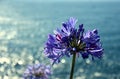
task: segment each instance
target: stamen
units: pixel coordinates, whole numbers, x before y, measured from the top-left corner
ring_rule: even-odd
[[[78,42],[78,46],[80,43],[80,39]]]

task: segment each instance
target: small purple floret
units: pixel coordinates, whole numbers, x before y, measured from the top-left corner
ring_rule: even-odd
[[[36,64],[34,65],[28,66],[28,67],[24,73],[23,78],[24,79],[49,79],[50,74],[51,76],[51,71],[50,66],[48,66],[41,64]]]

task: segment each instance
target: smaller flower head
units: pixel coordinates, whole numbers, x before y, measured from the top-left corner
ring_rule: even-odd
[[[28,66],[28,67],[25,71],[23,76],[24,78],[25,79],[50,79],[48,78],[51,74],[50,66],[46,66],[42,64],[36,64],[34,65]]]

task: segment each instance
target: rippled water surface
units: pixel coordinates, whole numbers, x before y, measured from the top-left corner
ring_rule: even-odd
[[[9,1],[1,0],[0,3],[0,79],[22,79],[22,75],[26,68],[28,64],[40,63],[44,63],[49,64],[49,59],[46,58],[43,53],[43,47],[49,33],[53,33],[53,30],[57,28],[58,27],[60,27],[62,22],[67,20],[70,16],[78,18],[78,23],[83,23],[85,29],[91,29],[97,28],[101,37],[101,39],[104,49],[104,56],[102,60],[97,60],[93,62],[91,60],[86,60],[86,61],[81,58],[77,58],[75,72],[74,78],[77,79],[120,79],[120,26],[120,8],[119,2],[92,2],[94,3],[86,2],[82,2],[56,3],[44,3],[32,1]],[[50,79],[69,79],[69,74],[70,68],[71,58],[66,58],[64,57],[61,62],[63,62],[62,63],[54,65],[53,68],[53,74]]]

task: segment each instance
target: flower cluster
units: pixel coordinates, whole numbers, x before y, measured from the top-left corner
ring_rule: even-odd
[[[47,77],[51,75],[51,73],[50,66],[46,66],[42,64],[37,64],[29,66],[28,67],[24,73],[23,77],[25,78],[23,79],[50,79]]]
[[[76,53],[77,55],[81,55],[83,59],[85,59],[89,57],[90,55],[93,59],[96,58],[101,58],[103,53],[103,49],[100,42],[100,35],[99,37],[98,32],[95,28],[94,30],[85,32],[83,26],[83,24],[79,25],[79,29],[75,28],[75,25],[77,21],[75,18],[71,18],[66,22],[62,23],[62,25],[61,29],[59,29],[55,30],[53,36],[51,33],[48,37],[48,39],[45,45],[44,53],[45,53],[47,57],[51,59],[53,62],[53,64],[56,63],[60,62],[61,57],[65,56],[69,57],[73,54]]]

